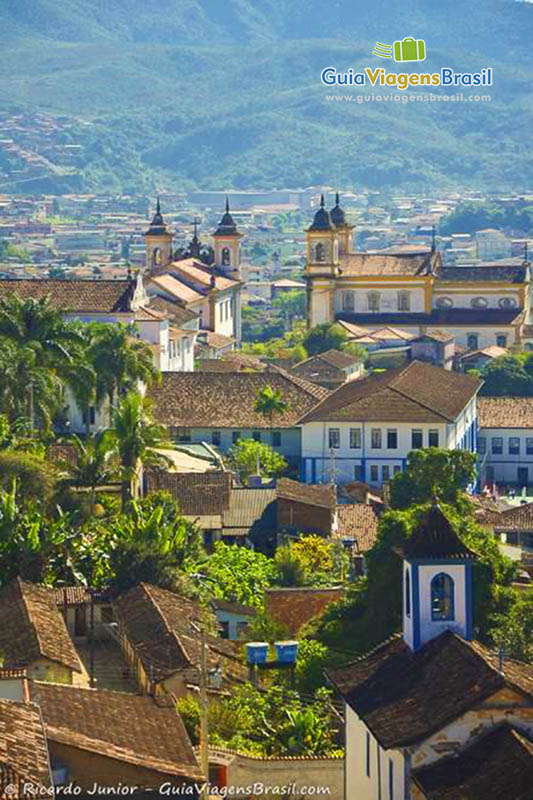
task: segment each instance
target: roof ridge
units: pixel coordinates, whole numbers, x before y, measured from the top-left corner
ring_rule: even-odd
[[[161,591],[168,591],[152,585],[144,581],[139,583],[155,607],[162,621],[164,626],[177,645],[182,651],[187,661],[192,665],[193,663],[187,651],[181,641],[176,632],[171,629],[165,615],[156,599],[151,592],[150,589],[154,588],[161,589]]]
[[[441,411],[434,408],[423,402],[397,387],[394,383],[398,380],[413,367],[422,362],[412,361],[399,373],[394,376],[388,387],[399,395],[434,413],[448,421],[453,422],[453,418],[449,417]]]

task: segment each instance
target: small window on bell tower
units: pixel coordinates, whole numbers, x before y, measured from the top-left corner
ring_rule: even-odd
[[[230,250],[227,246],[222,249],[222,265],[225,266],[229,266],[231,263],[231,255]]]
[[[316,262],[323,263],[325,260],[325,247],[323,243],[319,242],[316,246],[315,250],[315,254]]]
[[[454,620],[454,583],[451,577],[444,573],[439,573],[431,580],[431,614],[432,620],[437,621]]]

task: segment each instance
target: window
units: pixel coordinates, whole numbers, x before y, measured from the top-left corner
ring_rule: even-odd
[[[444,573],[439,573],[431,580],[431,608],[432,620],[439,621],[454,620],[454,584],[452,578],[448,575]]]
[[[360,482],[362,479],[362,469],[361,465],[356,464],[355,466],[354,464],[354,480]]]
[[[361,449],[361,428],[350,428],[350,449]]]
[[[235,444],[240,440],[241,436],[241,432],[239,431],[233,431],[232,434],[232,443]]]
[[[409,570],[405,570],[405,612],[407,617],[410,617],[411,613],[411,599],[410,578],[410,574]]]
[[[257,442],[260,442],[261,440],[261,433],[258,431],[253,431],[252,434],[252,439]]]
[[[481,297],[476,297],[471,300],[471,307],[474,308],[480,309],[481,308],[487,308],[488,304],[488,302],[485,298]]]
[[[398,434],[396,429],[387,429],[387,449],[397,449],[398,445]]]
[[[520,452],[520,437],[510,437],[508,445],[509,450],[509,454],[514,455],[518,455]]]
[[[507,344],[507,337],[505,334],[501,334],[496,336],[496,342],[497,346],[504,348],[506,348]]]
[[[348,291],[343,293],[343,309],[347,311],[353,311],[355,306],[354,299],[354,292]]]
[[[486,452],[486,439],[483,437],[479,437],[477,446],[478,452],[479,454],[484,455]]]
[[[370,473],[371,477],[371,482],[376,483],[377,483],[379,479],[378,474],[378,466],[376,465],[371,465]]]
[[[452,298],[448,297],[443,297],[438,299],[437,298],[436,304],[437,308],[449,308],[453,307],[453,302]]]
[[[275,447],[280,447],[282,442],[281,436],[281,432],[279,431],[275,431],[273,432],[272,433],[272,446]]]
[[[411,443],[412,449],[419,449],[423,447],[423,433],[422,429],[412,429],[411,439],[412,439]]]
[[[380,449],[382,446],[382,433],[381,429],[371,429],[371,449]]]
[[[474,350],[478,349],[478,340],[479,342],[478,334],[468,334],[467,337],[467,347],[470,349]]]
[[[367,777],[370,777],[371,771],[371,743],[370,734],[368,731],[366,734],[366,773]]]
[[[516,307],[516,299],[511,297],[505,297],[499,299],[498,304],[500,308],[507,309]]]
[[[230,250],[227,246],[222,249],[222,265],[225,266],[229,266],[231,262],[231,255]]]
[[[229,622],[227,621],[220,621],[219,624],[220,636],[224,639],[229,639]]]
[[[389,800],[394,800],[394,768],[393,759],[389,758]]]
[[[191,442],[191,433],[190,429],[184,428],[177,428],[176,433],[176,437],[178,441],[183,442]]]
[[[382,468],[382,482],[386,482],[389,480],[390,474],[390,469],[388,465],[383,465]]]
[[[315,252],[315,258],[316,262],[320,262],[321,263],[325,261],[325,247],[323,243],[319,243],[316,245]]]
[[[380,308],[380,294],[376,292],[370,292],[367,294],[368,310],[374,312],[379,312]]]
[[[402,469],[400,465],[394,465],[393,470],[393,474],[395,475],[400,472],[402,471]]]
[[[213,431],[212,432],[211,438],[212,440],[212,444],[215,446],[220,446],[221,442],[221,432],[217,430]]]
[[[533,438],[529,437],[526,440],[526,454],[531,455],[533,455]]]
[[[328,433],[329,444],[329,448],[338,449],[340,448],[340,429],[336,428],[329,428]]]
[[[398,292],[398,311],[410,311],[410,296],[409,292]]]
[[[90,406],[89,409],[84,411],[82,415],[83,421],[84,426],[89,422],[90,426],[95,424],[96,413],[95,410],[95,406]]]
[[[428,447],[439,447],[439,431],[435,429],[430,429],[428,433]]]
[[[496,454],[501,455],[503,452],[503,437],[493,437],[491,443],[491,448],[492,454]]]

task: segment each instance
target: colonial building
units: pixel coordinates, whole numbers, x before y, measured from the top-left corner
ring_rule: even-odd
[[[414,361],[405,366],[346,383],[298,420],[302,433],[302,479],[308,483],[335,481],[342,484],[356,480],[379,486],[405,467],[408,453],[414,449],[430,447],[476,451],[477,421],[476,397],[482,383],[473,377]]]
[[[478,402],[480,431],[478,439],[478,448],[481,482],[487,484],[513,485],[521,489],[533,483],[533,397],[480,397]]]
[[[526,335],[524,328],[530,322],[530,264],[526,261],[521,263],[505,262],[488,263],[477,266],[445,267],[434,245],[431,250],[417,253],[376,253],[352,252],[352,228],[347,222],[337,194],[336,206],[330,212],[325,207],[324,196],[307,233],[308,322],[311,326],[343,319],[356,325],[374,329],[391,325],[418,335],[436,328],[451,332],[459,344],[470,349],[477,349],[491,345],[505,347],[522,342]]]
[[[202,246],[198,238],[196,231],[185,258],[175,259],[173,248],[173,233],[164,221],[158,198],[156,212],[145,235],[146,250],[145,283],[149,298],[156,296],[178,304],[199,316],[201,330],[210,332],[226,339],[227,345],[239,344],[241,339],[241,295],[242,285],[240,267],[240,241],[243,235],[238,231],[226,200],[226,210],[213,236],[214,244],[213,263],[208,265],[202,257]]]
[[[474,554],[460,541],[438,505],[434,504],[408,541],[403,552],[403,635],[397,634],[345,667],[330,671],[329,676],[346,703],[345,797],[361,800],[438,800],[444,797],[465,800],[526,800],[533,784],[533,721],[531,710],[533,695],[533,666],[499,657],[473,638],[472,589]]]

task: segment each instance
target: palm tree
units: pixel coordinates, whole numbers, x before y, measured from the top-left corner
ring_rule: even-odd
[[[120,401],[113,414],[113,430],[122,470],[122,509],[126,509],[136,492],[138,481],[138,471],[139,465],[163,466],[170,462],[166,457],[157,452],[157,448],[167,448],[171,447],[165,426],[155,423],[153,416],[151,400],[135,391],[129,391]]]
[[[267,385],[256,393],[255,410],[259,413],[268,418],[270,430],[271,446],[273,445],[273,420],[275,415],[280,415],[289,409],[289,404],[283,399],[283,395],[280,389],[274,389],[271,385]]]
[[[11,422],[21,419],[29,420],[32,430],[37,418],[46,430],[50,428],[54,414],[58,410],[62,387],[60,379],[53,369],[39,364],[39,348],[32,344],[20,345],[3,336],[0,340],[0,407]]]
[[[99,405],[106,396],[112,409],[116,397],[130,390],[137,388],[139,381],[150,387],[159,377],[159,371],[155,365],[152,348],[148,343],[136,338],[134,328],[125,324],[93,323],[89,326],[90,342],[88,348],[88,357],[96,375],[96,399]]]
[[[76,434],[68,441],[75,445],[77,458],[75,465],[66,462],[65,466],[72,477],[75,486],[89,487],[90,492],[90,513],[93,514],[96,501],[96,487],[109,482],[117,472],[117,464],[113,462],[113,458],[116,454],[116,443],[110,431],[105,431],[93,437],[87,437],[83,442]]]

